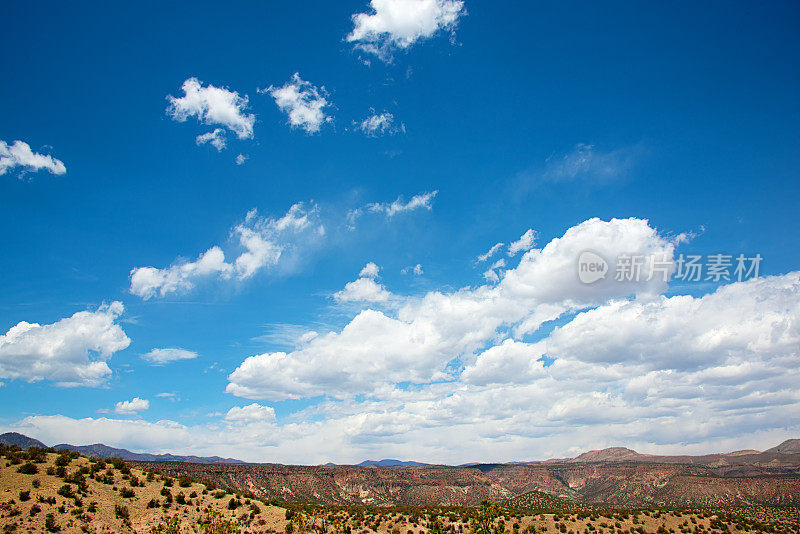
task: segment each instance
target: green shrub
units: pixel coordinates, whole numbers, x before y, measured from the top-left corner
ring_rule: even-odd
[[[38,473],[38,467],[34,464],[29,462],[20,466],[17,470],[20,473],[24,474],[33,475]]]
[[[56,524],[54,514],[50,513],[45,516],[45,529],[49,532],[56,532],[60,531],[60,527]]]
[[[129,521],[129,511],[127,507],[118,505],[115,505],[115,517],[124,521]]]
[[[180,520],[178,516],[168,517],[163,518],[158,526],[151,528],[150,534],[180,534]]]

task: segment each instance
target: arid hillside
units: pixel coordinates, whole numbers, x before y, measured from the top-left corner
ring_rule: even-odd
[[[185,479],[172,479],[129,467],[121,459],[110,462],[82,457],[68,451],[58,454],[44,452],[41,448],[24,451],[4,451],[4,457],[0,458],[0,532],[64,532],[125,532],[148,533],[168,518],[187,527],[186,532],[200,532],[204,524],[224,527],[230,525],[262,532],[275,528],[282,530],[286,522],[283,509],[259,503],[231,493]]]
[[[617,449],[590,452],[573,459],[515,464],[476,464],[465,467],[425,466],[407,468],[340,466],[291,466],[270,464],[210,465],[170,462],[151,462],[140,464],[172,476],[185,474],[256,495],[261,498],[281,501],[344,505],[355,505],[475,506],[483,499],[497,500],[510,499],[535,490],[574,503],[605,504],[615,506],[720,506],[757,504],[780,505],[800,505],[800,454],[792,453],[747,451],[703,456],[679,456],[665,457],[641,455],[629,449]]]
[[[561,463],[557,466],[511,466],[382,468],[245,465],[218,466],[182,463],[129,465],[120,459],[89,459],[74,452],[0,447],[0,533],[30,532],[172,534],[446,534],[647,534],[746,534],[759,532],[800,533],[800,507],[782,505],[797,495],[795,476],[769,474],[750,478],[682,473],[685,466],[664,464],[610,465]],[[627,506],[623,499],[653,500],[668,495],[705,503],[709,506]],[[256,493],[267,494],[258,482],[267,481],[288,499],[293,483],[295,502],[279,506],[263,501]],[[427,506],[422,503],[435,500],[470,501],[483,496],[493,497],[477,506]],[[580,501],[588,494],[611,495],[621,503],[620,507]],[[237,482],[248,489],[239,492],[223,488],[222,481]],[[749,499],[771,501],[779,506],[759,505],[736,506]],[[419,506],[364,506],[364,502],[386,505],[392,499]],[[536,485],[551,488],[550,492],[525,489]],[[338,500],[337,504],[308,504],[325,500]],[[211,476],[220,483],[190,477]],[[637,493],[641,483],[651,489]]]

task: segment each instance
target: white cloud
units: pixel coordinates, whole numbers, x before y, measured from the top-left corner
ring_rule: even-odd
[[[139,412],[149,410],[149,400],[138,398],[140,397],[135,397],[128,401],[121,401],[116,403],[114,411],[118,414],[131,415]]]
[[[128,347],[130,341],[116,321],[125,309],[119,301],[100,306],[96,311],[82,311],[50,324],[43,325],[22,321],[10,328],[6,334],[0,336],[0,378],[19,379],[30,381],[51,380],[62,386],[98,386],[104,384],[112,372],[106,362],[115,353]]]
[[[379,274],[380,268],[378,265],[373,262],[368,262],[362,270],[360,271],[359,276],[362,277],[376,278]]]
[[[416,276],[420,276],[424,274],[423,268],[422,268],[421,264],[417,264],[414,266],[403,268],[401,271],[402,274],[408,274],[409,272],[415,275]]]
[[[355,230],[357,221],[363,216],[368,213],[379,214],[384,214],[389,220],[396,215],[418,210],[432,211],[432,201],[439,192],[435,191],[422,193],[415,195],[407,202],[404,201],[402,196],[398,196],[393,202],[370,203],[362,207],[358,207],[350,210],[346,213],[346,221],[347,229],[351,231]]]
[[[500,461],[566,456],[569,450],[623,445],[648,453],[703,453],[772,446],[800,431],[800,395],[796,386],[800,377],[800,271],[787,274],[727,285],[706,296],[662,296],[651,301],[612,299],[579,314],[537,342],[487,335],[488,344],[446,375],[437,364],[424,369],[445,338],[442,329],[405,328],[401,322],[369,309],[361,313],[339,333],[330,333],[292,353],[277,353],[249,358],[231,376],[228,392],[264,397],[329,395],[328,399],[297,413],[286,424],[277,425],[271,408],[257,404],[229,410],[222,424],[188,427],[171,422],[122,421],[44,416],[27,417],[10,428],[47,442],[101,442],[128,448],[141,447],[155,452],[220,453],[249,460],[312,463],[325,461],[352,462],[381,452],[433,462]],[[414,312],[442,313],[455,305],[454,297],[438,294],[428,306],[415,305]],[[489,305],[485,302],[446,319],[453,328],[464,316],[480,315],[468,330],[474,333]],[[370,392],[357,399],[353,391]],[[397,387],[408,380],[416,385]],[[453,332],[454,340],[464,332]]]
[[[263,406],[255,403],[242,407],[234,407],[229,410],[225,416],[225,420],[233,422],[249,423],[254,422],[274,422],[276,418],[275,413],[273,408],[268,406]]]
[[[397,132],[398,128],[394,126],[394,118],[393,114],[386,112],[379,114],[374,113],[357,124],[357,128],[366,134],[367,136],[374,137],[393,134]],[[405,128],[401,126],[400,129],[402,130]]]
[[[483,262],[487,261],[491,257],[493,256],[506,244],[502,242],[499,242],[494,245],[485,253],[478,256],[477,259],[478,262]]]
[[[217,128],[212,131],[205,134],[198,135],[196,138],[196,144],[199,145],[209,143],[217,149],[217,151],[222,151],[226,146],[226,140],[224,130],[220,128]]]
[[[143,359],[155,365],[163,365],[171,362],[183,360],[194,359],[200,356],[195,352],[179,348],[162,348],[160,349],[153,349],[142,356]]]
[[[20,167],[23,173],[29,171],[36,172],[40,170],[46,170],[53,174],[62,175],[66,173],[66,168],[63,162],[49,155],[45,155],[33,152],[28,144],[17,139],[13,144],[9,145],[4,141],[0,140],[0,175],[5,175],[11,168]]]
[[[289,264],[295,257],[302,244],[315,242],[324,236],[324,226],[320,223],[316,206],[307,207],[299,202],[290,208],[285,215],[278,219],[260,217],[255,209],[250,211],[243,222],[235,226],[231,232],[231,237],[238,244],[239,253],[232,262],[226,261],[225,254],[219,246],[213,246],[193,261],[179,259],[168,268],[138,267],[131,270],[131,293],[145,299],[188,291],[200,280],[216,277],[221,280],[246,280],[262,269],[277,266],[283,258]]]
[[[354,281],[347,283],[344,289],[334,294],[334,299],[338,302],[386,302],[390,300],[392,295],[383,285],[376,282],[373,278],[365,277],[361,277]]]
[[[336,396],[371,392],[383,385],[398,382],[423,383],[448,376],[448,366],[460,360],[469,360],[472,354],[496,336],[499,329],[513,327],[517,336],[536,330],[542,322],[555,318],[567,311],[601,303],[611,298],[637,294],[648,296],[660,293],[667,285],[657,280],[624,283],[607,280],[590,286],[579,283],[576,274],[576,261],[580,252],[591,246],[611,259],[623,251],[635,251],[644,255],[663,254],[672,256],[672,246],[644,221],[636,219],[604,221],[594,218],[568,230],[562,238],[553,240],[543,250],[532,250],[525,254],[517,267],[506,272],[498,285],[464,289],[450,293],[431,292],[421,298],[405,299],[394,317],[375,310],[363,310],[340,332],[321,335],[291,353],[268,353],[247,358],[229,377],[228,392],[245,397],[278,399],[325,394]],[[359,278],[334,296],[341,301],[386,302],[391,295],[369,278]]]
[[[493,263],[488,270],[486,270],[483,274],[484,279],[488,282],[499,282],[500,276],[498,273],[500,269],[505,268],[506,264],[505,260],[501,258]]]
[[[361,50],[374,54],[385,61],[390,61],[394,50],[408,48],[416,42],[433,36],[440,31],[453,31],[460,17],[465,13],[464,2],[460,0],[370,0],[371,13],[357,13],[352,16],[354,28],[346,37],[347,41],[354,43]]]
[[[296,72],[289,82],[280,87],[271,86],[258,92],[266,92],[272,96],[280,110],[288,115],[288,122],[292,128],[301,128],[309,134],[318,133],[323,124],[332,120],[330,116],[326,114],[326,108],[330,107],[324,87],[318,88],[309,82],[303,80]]]
[[[399,214],[419,209],[432,210],[432,202],[439,191],[432,191],[413,196],[408,202],[404,202],[401,196],[391,203],[372,203],[365,206],[369,211],[375,213],[383,213],[390,218]]]
[[[185,95],[177,98],[170,95],[167,98],[170,104],[167,109],[167,114],[175,120],[184,123],[189,117],[195,117],[201,122],[208,125],[220,125],[235,133],[241,139],[252,138],[255,115],[245,113],[248,106],[248,95],[242,97],[237,92],[209,84],[203,88],[202,82],[193,77],[186,80],[181,87]]]
[[[579,180],[601,184],[616,180],[624,176],[631,169],[642,154],[642,147],[634,147],[604,152],[589,144],[579,144],[571,151],[562,155],[549,157],[543,170],[537,173],[536,179],[545,182],[571,182]]]
[[[535,230],[529,229],[516,241],[509,244],[508,249],[508,255],[513,256],[520,252],[530,250],[535,245],[536,234]]]
[[[235,159],[236,166],[237,165],[243,165],[246,161],[248,158],[248,156],[243,154],[238,154]]]
[[[130,289],[131,293],[145,299],[182,291],[187,291],[193,287],[196,279],[216,274],[223,278],[229,278],[233,270],[233,266],[226,262],[224,253],[217,245],[203,253],[194,261],[189,262],[181,260],[166,269],[160,269],[153,267],[140,267],[132,269],[130,277],[131,283]]]
[[[568,229],[541,248],[524,252],[493,285],[429,292],[421,296],[394,296],[398,304],[389,310],[362,309],[340,330],[318,333],[295,327],[293,350],[250,356],[229,377],[228,392],[241,397],[279,400],[325,396],[323,400],[291,415],[280,425],[269,407],[256,404],[234,409],[209,424],[186,426],[169,421],[150,422],[34,415],[9,428],[48,442],[96,442],[151,451],[227,455],[253,461],[278,461],[286,463],[355,462],[371,456],[410,457],[428,462],[503,461],[564,456],[571,450],[623,445],[648,453],[695,453],[771,446],[800,432],[800,326],[800,272],[723,286],[709,295],[663,295],[668,286],[662,281],[579,283],[576,274],[576,257],[587,248],[610,260],[621,253],[672,256],[674,242],[640,219],[589,220]],[[557,328],[535,332],[543,322],[561,317]]]
[[[28,435],[35,435],[47,444],[64,443],[80,444],[103,443],[109,446],[127,448],[135,451],[144,450],[156,450],[161,447],[174,451],[173,447],[181,447],[181,443],[190,443],[191,437],[185,426],[173,421],[160,421],[153,423],[141,420],[118,420],[106,418],[88,418],[76,419],[61,415],[29,416],[14,425],[19,431]]]

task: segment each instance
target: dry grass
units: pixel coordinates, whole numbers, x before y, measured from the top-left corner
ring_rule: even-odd
[[[46,517],[51,513],[58,532],[127,532],[146,533],[168,516],[179,516],[184,532],[200,532],[200,523],[207,515],[207,509],[218,511],[224,519],[233,522],[245,532],[268,532],[273,529],[283,532],[286,522],[284,509],[259,503],[219,490],[209,491],[205,485],[194,482],[182,488],[177,480],[168,480],[158,475],[150,475],[138,469],[130,469],[129,475],[109,464],[90,477],[92,466],[98,464],[83,457],[72,459],[64,469],[64,476],[46,473],[56,469],[55,461],[60,455],[48,453],[43,463],[33,463],[39,472],[35,474],[24,474],[17,471],[28,462],[13,465],[6,459],[0,460],[0,532],[46,532]],[[82,473],[85,480],[85,491],[80,491],[79,484],[73,481],[76,473]],[[232,499],[240,504],[234,510],[228,507]],[[68,485],[71,491],[61,490]],[[123,517],[126,509],[128,518]]]
[[[309,506],[292,505],[287,508],[270,505],[190,480],[178,480],[125,465],[43,452],[6,452],[6,458],[0,458],[0,533],[48,532],[48,527],[62,533],[83,532],[100,533],[123,532],[148,533],[168,517],[177,517],[181,532],[208,532],[208,517],[213,514],[233,528],[224,532],[256,533],[407,534],[459,534],[472,532],[474,508],[357,507]],[[505,510],[493,523],[490,534],[731,534],[766,532],[777,534],[800,534],[800,510],[796,507],[744,507],[710,510],[603,510],[589,508],[578,510],[566,505],[560,510],[553,510],[560,500],[542,495],[536,502],[549,507],[548,513]],[[35,469],[36,474],[25,474]]]

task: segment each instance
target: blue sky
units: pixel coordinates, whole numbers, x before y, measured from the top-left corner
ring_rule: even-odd
[[[788,1],[758,7],[748,3],[508,3],[436,0],[363,0],[350,2],[134,5],[11,4],[5,7],[3,81],[0,88],[0,226],[3,230],[0,276],[0,425],[49,441],[100,441],[137,450],[210,453],[253,460],[310,463],[400,456],[423,461],[524,460],[619,444],[651,451],[763,448],[800,431],[796,374],[799,307],[797,207],[800,196],[799,6]],[[571,267],[585,248],[611,259],[618,253],[762,255],[761,279],[722,285],[713,281],[577,286]],[[143,357],[157,349],[181,349],[156,354],[187,358],[157,365]],[[655,429],[678,420],[686,430],[662,436]],[[216,132],[221,150],[197,137]],[[690,383],[705,393],[669,393]],[[530,229],[535,240],[507,249]],[[195,260],[212,248],[214,259],[199,267]],[[620,338],[596,340],[605,325]],[[498,243],[505,244],[484,262],[476,259]]]

